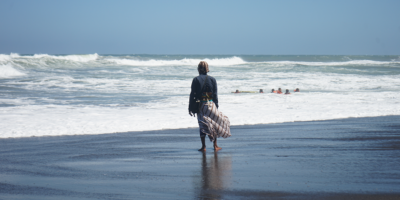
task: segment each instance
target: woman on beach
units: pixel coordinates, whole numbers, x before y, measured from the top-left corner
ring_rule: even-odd
[[[222,149],[217,144],[217,138],[221,136],[225,138],[231,136],[230,131],[230,123],[228,118],[223,113],[218,111],[218,104],[217,83],[214,77],[207,75],[209,71],[208,63],[204,61],[201,61],[198,66],[199,76],[195,77],[192,82],[189,103],[189,115],[194,116],[197,112],[197,117],[200,130],[200,135],[202,146],[198,151],[205,151],[206,149],[205,140],[206,134],[213,143],[215,151]]]

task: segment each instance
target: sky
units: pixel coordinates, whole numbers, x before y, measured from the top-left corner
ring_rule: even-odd
[[[93,0],[78,1],[74,0],[62,1],[44,0],[0,0],[0,54],[18,53],[23,54],[178,54],[281,55],[400,55],[400,0],[337,0],[333,1],[313,0],[279,0],[273,1],[263,0],[223,1],[165,0],[127,1],[115,0],[111,1]]]

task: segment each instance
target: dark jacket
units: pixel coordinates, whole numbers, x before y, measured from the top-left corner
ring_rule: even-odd
[[[194,110],[195,103],[197,99],[201,99],[202,93],[203,92],[211,92],[212,94],[213,101],[217,107],[218,109],[218,101],[217,88],[217,84],[216,79],[206,74],[200,74],[200,75],[194,78],[193,79],[191,87],[191,90],[189,102],[189,112],[193,112]],[[206,78],[206,76],[208,76],[207,81],[204,86],[203,91],[201,91],[202,87],[203,84]]]

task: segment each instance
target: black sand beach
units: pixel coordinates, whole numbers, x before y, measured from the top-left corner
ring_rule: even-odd
[[[386,117],[356,118],[323,121],[301,122],[231,127],[232,137],[218,140],[222,150],[214,152],[211,142],[207,141],[207,151],[203,153],[196,150],[201,146],[197,129],[187,129],[76,136],[18,138],[0,139],[0,199],[174,199],[400,199],[400,116],[384,116]]]

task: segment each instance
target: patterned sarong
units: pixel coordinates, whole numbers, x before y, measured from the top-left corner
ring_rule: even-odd
[[[207,102],[203,102],[198,114],[198,122],[200,129],[201,132],[209,136],[210,140],[214,142],[215,138],[221,137],[226,138],[231,136],[230,129],[230,123],[228,117],[218,110],[216,106],[213,101],[209,101]]]

